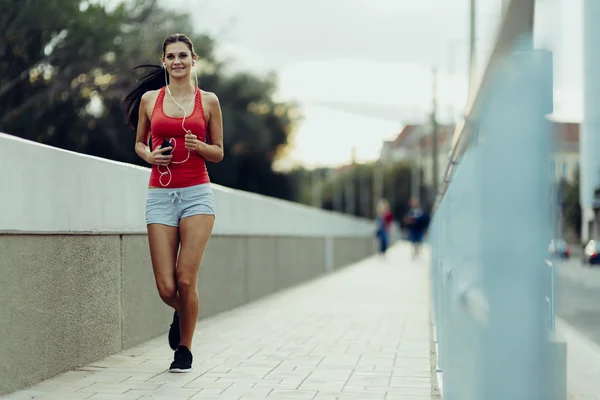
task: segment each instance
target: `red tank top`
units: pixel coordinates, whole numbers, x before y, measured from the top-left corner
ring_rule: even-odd
[[[169,117],[164,114],[163,105],[165,94],[165,86],[160,91],[151,115],[151,121],[152,149],[160,148],[165,138],[172,143],[172,153],[173,157],[168,167],[152,165],[149,186],[163,188],[181,188],[210,182],[205,161],[196,151],[189,151],[185,147],[185,131],[182,126],[182,118]],[[207,130],[200,90],[198,89],[195,96],[195,102],[193,111],[185,120],[183,125],[202,141],[206,142]],[[184,108],[190,104],[183,104]]]

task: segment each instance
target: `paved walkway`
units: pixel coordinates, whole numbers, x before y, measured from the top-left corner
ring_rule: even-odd
[[[425,260],[415,263],[410,260],[408,245],[400,244],[390,249],[387,261],[371,258],[325,277],[273,295],[253,303],[199,322],[193,347],[195,369],[189,374],[171,374],[166,371],[173,356],[164,336],[74,371],[69,372],[22,391],[3,397],[10,400],[29,399],[111,399],[206,399],[293,399],[420,400],[431,399],[431,381],[428,268]]]
[[[559,318],[557,318],[556,325],[559,340],[566,340],[567,348],[567,387],[568,391],[567,400],[600,400],[600,371],[597,369],[600,364],[600,347],[595,343],[577,330]]]

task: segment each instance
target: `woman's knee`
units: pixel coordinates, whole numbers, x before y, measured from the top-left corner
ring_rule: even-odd
[[[181,295],[185,296],[187,294],[193,294],[197,292],[196,282],[195,278],[186,274],[181,275],[177,276],[177,289]]]
[[[157,285],[160,298],[166,303],[172,302],[177,296],[177,289],[174,282],[158,282]]]

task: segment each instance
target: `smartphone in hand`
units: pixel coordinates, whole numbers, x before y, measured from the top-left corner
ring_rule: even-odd
[[[172,147],[172,145],[167,139],[163,138],[163,143],[162,141],[161,149],[164,148],[168,147]],[[170,155],[172,150],[173,149],[166,151],[162,154],[166,155]]]

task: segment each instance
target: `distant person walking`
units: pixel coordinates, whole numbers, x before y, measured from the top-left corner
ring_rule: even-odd
[[[402,220],[407,227],[409,239],[413,246],[413,258],[418,257],[420,250],[420,246],[422,242],[425,231],[427,227],[428,217],[421,207],[417,198],[411,198],[409,204],[409,211]]]
[[[381,199],[377,206],[376,232],[376,236],[379,242],[379,251],[380,255],[384,258],[387,250],[389,246],[390,235],[390,231],[391,225],[393,221],[393,214],[391,213],[389,203],[385,199]]]
[[[137,132],[135,150],[140,157],[152,166],[146,203],[146,220],[150,252],[158,294],[165,303],[174,309],[173,319],[168,337],[170,347],[174,350],[174,359],[169,368],[169,372],[189,372],[192,368],[192,342],[198,315],[197,277],[205,249],[213,228],[215,217],[215,200],[205,162],[220,162],[223,157],[223,133],[221,109],[216,95],[202,90],[191,79],[197,57],[190,39],[180,33],[168,37],[163,44],[162,66],[143,66],[154,68],[125,99],[129,122]],[[150,132],[151,140],[148,147]]]

